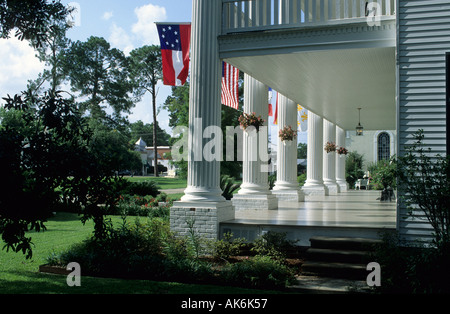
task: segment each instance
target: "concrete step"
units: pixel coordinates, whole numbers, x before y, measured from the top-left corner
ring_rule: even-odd
[[[366,269],[366,265],[362,264],[344,263],[333,262],[311,261],[306,261],[302,266],[302,275],[318,276],[332,278],[350,279],[362,281],[366,280],[368,273]]]
[[[319,236],[310,238],[311,247],[314,248],[335,249],[346,250],[369,251],[373,250],[374,245],[381,243],[381,240],[376,239],[362,238],[348,238],[320,237]]]
[[[330,249],[318,248],[309,248],[306,253],[306,258],[310,260],[319,261],[343,262],[348,263],[363,263],[367,261],[368,253],[367,251],[345,250]]]
[[[313,294],[355,294],[368,293],[370,290],[365,280],[363,281],[344,279],[324,277],[312,276],[302,276],[297,276],[297,283],[288,288],[294,293]]]
[[[322,237],[312,237],[310,240],[311,246],[306,252],[306,260],[302,267],[302,274],[324,277],[348,279],[364,281],[368,274],[366,268],[369,258],[370,252],[374,250],[374,245],[380,243],[380,240],[363,238],[344,238]]]

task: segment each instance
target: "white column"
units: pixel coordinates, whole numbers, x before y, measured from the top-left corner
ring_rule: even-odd
[[[339,193],[339,187],[336,182],[336,152],[328,152],[324,151],[323,158],[323,177],[324,183],[327,187],[330,195]],[[324,120],[323,148],[327,142],[336,143],[336,125],[325,119]]]
[[[306,195],[328,195],[328,190],[323,181],[323,155],[324,151],[323,140],[323,118],[310,111],[308,112],[307,155],[307,179],[302,189]]]
[[[205,128],[221,125],[221,62],[219,55],[218,35],[220,34],[221,22],[221,1],[201,0],[193,0],[192,14],[190,92],[189,114],[188,185],[180,202],[176,202],[171,210],[171,229],[181,235],[186,235],[188,228],[187,221],[194,222],[194,229],[203,237],[217,239],[219,235],[219,223],[224,220],[234,219],[234,210],[230,201],[226,201],[220,188],[220,160],[214,159],[205,159],[203,148],[212,139],[202,138]]]
[[[294,201],[299,202],[304,201],[304,194],[300,188],[297,179],[297,137],[288,145],[286,145],[278,137],[277,160],[277,178],[273,190],[273,194],[275,194],[279,200],[286,201]],[[297,104],[281,94],[279,96],[278,119],[278,129],[280,130],[289,125],[294,129],[297,129]]]
[[[243,131],[243,180],[240,191],[233,197],[232,202],[236,210],[247,209],[275,209],[279,206],[277,199],[269,189],[268,178],[268,130],[267,126],[268,114],[268,87],[245,73],[244,80],[244,113],[250,113],[254,112],[257,116],[259,115],[266,120],[264,126],[260,128],[258,132],[254,131]]]
[[[336,157],[336,181],[339,186],[340,192],[348,191],[348,187],[345,176],[345,163],[346,155],[341,155],[337,154]],[[339,147],[345,147],[345,131],[341,128],[338,126],[336,126],[336,145]]]

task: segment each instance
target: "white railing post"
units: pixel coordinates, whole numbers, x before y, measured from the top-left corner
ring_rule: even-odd
[[[347,19],[365,19],[367,1],[377,9],[376,15],[381,16],[391,16],[395,15],[395,0],[222,0],[222,31],[224,34],[232,32],[242,32],[254,30],[260,30],[295,26],[300,27],[304,24],[325,25],[331,21],[336,22]]]
[[[273,0],[273,16],[274,22],[273,20],[273,25],[277,25],[280,24],[279,13],[280,5],[279,0]]]

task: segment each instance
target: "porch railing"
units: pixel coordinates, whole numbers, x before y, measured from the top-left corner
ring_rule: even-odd
[[[307,26],[332,25],[354,21],[362,21],[366,20],[375,21],[385,16],[395,16],[395,0],[236,0],[222,0],[223,8],[223,19],[222,32],[223,34],[271,29],[303,27]]]

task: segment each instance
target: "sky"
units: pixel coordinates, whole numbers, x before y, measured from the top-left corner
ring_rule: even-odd
[[[67,37],[73,40],[85,41],[91,36],[102,37],[109,41],[112,47],[120,49],[127,55],[131,50],[147,45],[159,44],[159,40],[155,22],[191,22],[192,8],[192,0],[80,0],[76,1],[62,0],[62,4],[74,6],[77,10],[73,17],[75,26],[67,32]],[[35,56],[35,52],[26,41],[22,42],[14,38],[7,39],[0,39],[0,86],[0,98],[8,94],[13,95],[25,90],[28,79],[35,79],[44,67]],[[146,94],[141,101],[133,109],[128,118],[131,123],[141,119],[144,123],[153,123],[151,99],[150,94]],[[160,83],[158,87],[157,106],[160,107],[171,93],[171,87]],[[169,124],[169,117],[167,111],[159,110],[158,121],[161,127],[172,134]],[[304,134],[300,134],[300,141],[304,141]]]
[[[61,0],[63,4],[72,6],[77,8],[77,12],[73,16],[75,26],[67,32],[67,37],[73,40],[85,41],[91,36],[103,37],[110,43],[112,47],[121,49],[127,55],[131,50],[147,45],[159,44],[158,36],[155,22],[191,22],[192,0],[131,0],[127,1],[119,0],[81,0],[73,1]],[[0,38],[0,97],[17,94],[26,89],[28,79],[36,79],[38,75],[45,68],[35,56],[35,52],[26,41],[19,41],[12,36],[8,40]],[[144,123],[153,123],[151,96],[147,94],[133,109],[129,119],[131,123],[141,119]],[[161,83],[158,88],[157,106],[161,106],[171,93],[171,87],[165,86]],[[171,134],[171,130],[168,125],[169,117],[167,112],[161,110],[158,116],[159,125]]]

